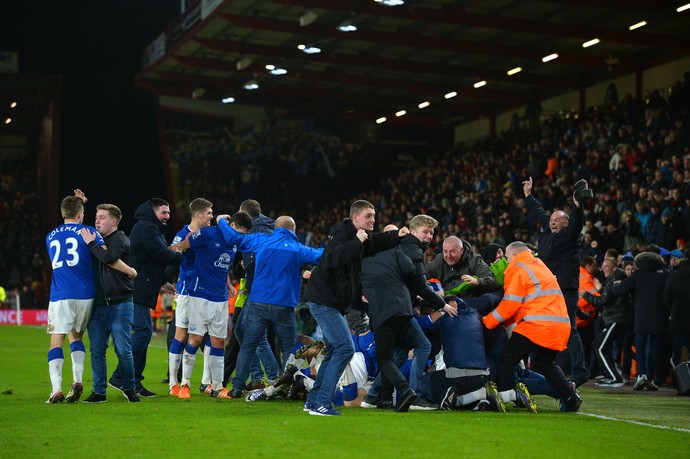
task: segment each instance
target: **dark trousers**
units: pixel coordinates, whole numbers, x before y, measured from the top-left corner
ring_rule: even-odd
[[[240,348],[240,344],[234,332],[233,332],[225,348],[224,355],[224,366],[223,387],[225,387],[230,380],[232,375],[235,370]],[[244,308],[236,308],[231,319],[234,328],[237,323]]]
[[[542,375],[558,392],[565,401],[576,393],[570,384],[562,370],[554,361],[558,351],[545,348],[536,344],[521,334],[514,332],[503,348],[499,358],[497,387],[500,392],[512,389],[515,385],[515,368],[522,359],[526,361],[530,354],[534,352],[530,369]]]
[[[618,342],[626,333],[631,328],[629,324],[616,323],[612,323],[603,330],[598,339],[594,344],[595,354],[600,368],[604,373],[605,378],[619,382],[623,380],[616,370],[613,349],[614,343]]]
[[[391,401],[394,387],[400,395],[404,394],[410,387],[408,382],[400,370],[395,364],[394,357],[395,349],[403,346],[405,335],[412,316],[394,316],[385,321],[382,325],[373,330],[376,349],[377,358],[382,378],[382,386],[379,392],[379,397],[381,401]]]

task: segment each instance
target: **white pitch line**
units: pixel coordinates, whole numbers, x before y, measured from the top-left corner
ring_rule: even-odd
[[[601,419],[629,423],[643,426],[661,429],[665,429],[678,431],[686,433],[690,433],[690,429],[680,428],[653,424],[637,421],[625,419],[621,419],[607,416],[600,415],[588,413],[579,412],[575,414],[586,416],[593,417]]]

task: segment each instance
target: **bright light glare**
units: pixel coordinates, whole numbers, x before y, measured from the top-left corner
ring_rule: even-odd
[[[385,117],[381,117],[376,120],[377,125],[378,124],[381,124],[385,122],[388,119]]]
[[[235,99],[234,97],[227,97],[225,98],[221,99],[222,103],[227,104],[232,103],[236,100]]]
[[[484,86],[488,83],[484,80],[477,82],[472,86],[475,88],[479,88]]]
[[[12,119],[8,117],[8,118],[5,119],[5,124],[10,124],[12,121]]]
[[[684,10],[690,9],[690,3],[681,6],[676,9],[676,11],[680,13],[681,12],[686,11]]]
[[[14,101],[10,104],[10,108],[16,108],[18,104],[16,101]]]
[[[417,105],[419,109],[423,109],[429,106],[430,106],[430,102],[426,101],[425,101]]]
[[[546,63],[555,59],[558,58],[558,54],[557,53],[553,53],[542,58],[542,62]]]
[[[407,113],[406,110],[401,110],[395,113],[396,117],[400,117],[403,116]]]
[[[646,21],[643,21],[639,22],[628,27],[630,31],[643,27],[647,25],[647,23]]]
[[[597,37],[593,39],[583,43],[581,47],[586,48],[597,44],[601,42],[600,41]]]
[[[446,99],[449,99],[457,96],[457,92],[455,90],[444,95],[445,100]]]
[[[522,69],[521,67],[517,67],[512,69],[508,71],[507,70],[507,75],[510,76],[514,75],[522,71]]]

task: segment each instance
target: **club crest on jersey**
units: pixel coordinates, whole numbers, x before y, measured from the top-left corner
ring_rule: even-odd
[[[225,269],[229,269],[232,261],[232,257],[227,253],[222,253],[216,262],[214,262],[214,266],[217,267]]]
[[[191,239],[195,239],[200,236],[201,232],[200,230],[199,230],[194,233],[193,233],[191,237],[193,238]]]

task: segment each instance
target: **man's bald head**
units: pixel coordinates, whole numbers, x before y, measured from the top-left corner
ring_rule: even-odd
[[[296,224],[293,218],[289,216],[284,215],[277,218],[275,222],[275,228],[284,228],[289,230],[295,232],[296,228]]]

